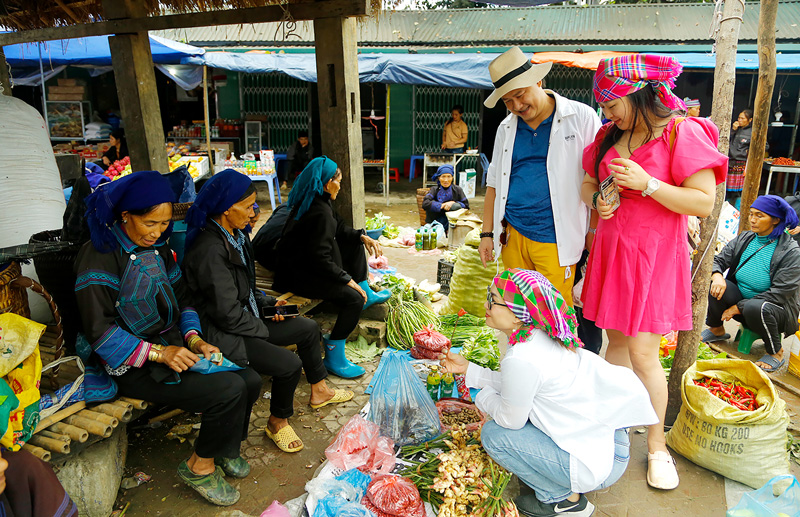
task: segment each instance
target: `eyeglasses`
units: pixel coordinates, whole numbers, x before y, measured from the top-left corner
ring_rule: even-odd
[[[507,304],[499,303],[494,301],[493,297],[493,293],[491,291],[491,286],[490,286],[488,287],[487,288],[487,298],[488,306],[489,310],[491,310],[493,305],[507,307]]]

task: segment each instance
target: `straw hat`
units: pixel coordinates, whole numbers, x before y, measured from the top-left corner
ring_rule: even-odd
[[[535,85],[545,77],[552,67],[552,62],[537,64],[532,64],[519,47],[513,47],[492,61],[489,66],[490,76],[495,88],[491,95],[484,102],[486,107],[493,108],[501,97],[510,91]]]

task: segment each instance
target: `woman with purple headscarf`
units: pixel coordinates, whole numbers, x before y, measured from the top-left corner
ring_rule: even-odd
[[[729,339],[722,322],[734,319],[762,337],[767,353],[755,364],[767,372],[775,372],[786,364],[785,353],[781,345],[781,333],[789,335],[798,331],[798,315],[800,311],[800,247],[785,230],[795,228],[798,224],[797,212],[783,199],[772,194],[758,197],[751,205],[749,212],[750,231],[744,231],[726,245],[714,260],[706,323],[710,327],[703,331],[701,339],[705,342],[725,341]]]

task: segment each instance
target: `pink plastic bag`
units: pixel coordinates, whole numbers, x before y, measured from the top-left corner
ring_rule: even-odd
[[[270,506],[263,512],[260,517],[291,517],[289,510],[275,499]]]
[[[326,457],[335,467],[345,470],[356,468],[363,471],[387,474],[394,468],[396,459],[393,441],[389,437],[380,437],[378,425],[368,421],[359,415],[354,415],[340,431],[333,443],[325,451]]]
[[[437,331],[425,326],[423,329],[413,334],[413,338],[416,345],[430,351],[439,352],[445,349],[449,349],[451,345],[450,340],[445,336]]]
[[[345,470],[366,466],[373,454],[373,450],[379,437],[379,429],[377,425],[366,420],[358,414],[351,418],[339,432],[335,440],[325,451],[326,457],[335,467]]]
[[[410,349],[409,352],[412,357],[416,359],[425,359],[438,360],[440,354],[445,353],[443,352],[432,351],[422,347],[416,345]]]

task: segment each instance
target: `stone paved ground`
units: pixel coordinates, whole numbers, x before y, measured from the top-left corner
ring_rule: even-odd
[[[249,438],[243,445],[243,452],[253,467],[249,477],[236,483],[242,495],[241,500],[230,509],[219,509],[204,502],[180,482],[175,471],[176,465],[191,454],[192,445],[165,438],[172,425],[199,421],[198,416],[188,415],[173,419],[159,429],[137,429],[134,424],[129,431],[130,442],[127,469],[128,475],[141,470],[153,476],[151,483],[120,493],[116,507],[120,508],[129,502],[128,516],[160,515],[181,517],[200,516],[257,516],[275,499],[284,502],[301,495],[307,482],[324,460],[324,451],[340,427],[365,404],[368,398],[363,392],[378,364],[376,359],[366,364],[367,374],[359,380],[329,379],[332,385],[354,390],[357,394],[353,402],[315,411],[308,406],[309,387],[303,376],[295,402],[295,416],[290,420],[305,444],[305,449],[295,454],[282,453],[264,434],[262,430],[268,416],[268,400],[260,399],[253,413]],[[632,433],[632,460],[623,478],[609,489],[589,495],[597,507],[596,516],[625,517],[648,517],[680,515],[684,517],[724,516],[726,509],[726,483],[723,478],[676,455],[681,481],[679,488],[670,492],[656,491],[646,485],[646,449],[644,435]],[[377,196],[367,196],[367,208],[392,214],[393,221],[409,225],[416,219],[416,202],[410,194],[417,185],[400,185],[400,195],[388,210]],[[437,257],[414,257],[403,250],[392,249],[385,251],[391,263],[402,272],[419,280],[435,278]],[[785,390],[781,390],[797,432],[800,399]],[[509,487],[509,495],[514,496],[518,488],[513,480]],[[793,472],[800,478],[800,468],[793,463]],[[727,482],[729,496],[735,489],[734,484]],[[330,317],[322,317],[322,326],[329,325]],[[268,199],[258,199],[262,206],[269,206]],[[266,380],[263,391],[270,391],[270,382]],[[735,492],[732,501],[736,502],[740,496]]]

